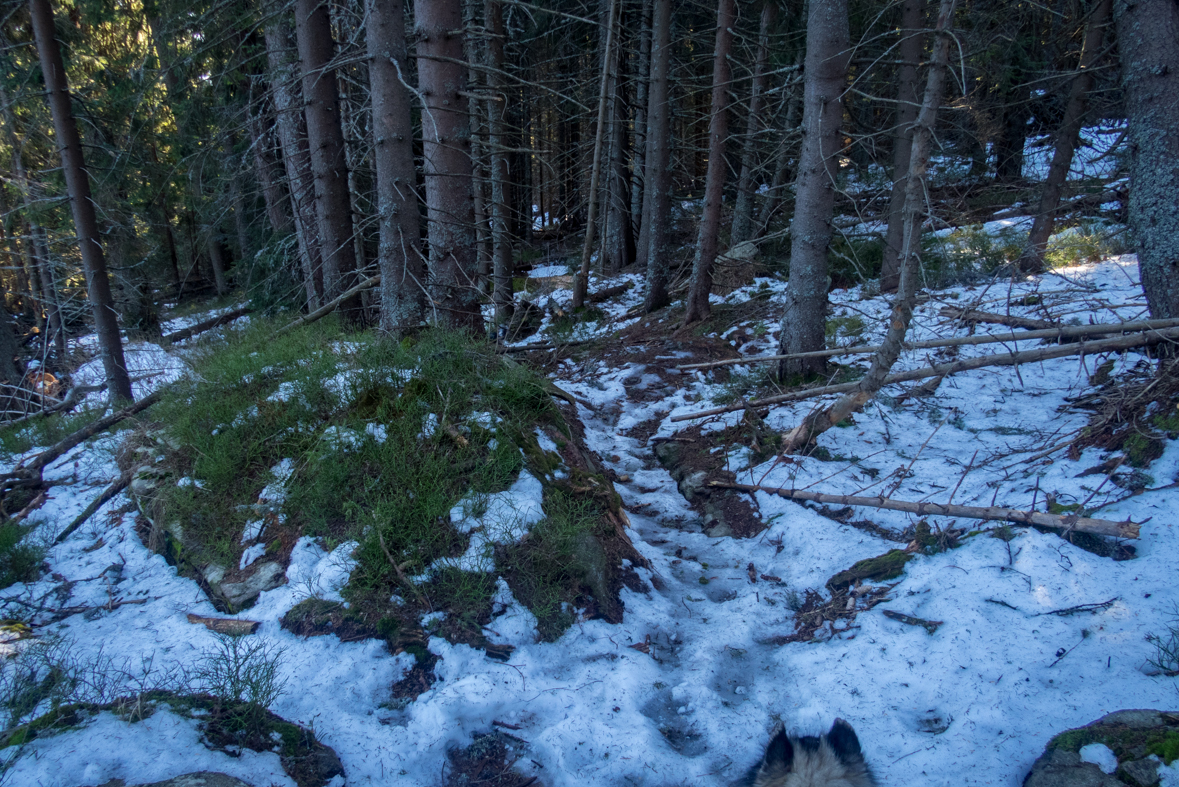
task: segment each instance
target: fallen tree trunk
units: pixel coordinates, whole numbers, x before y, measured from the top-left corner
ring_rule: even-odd
[[[939,312],[942,316],[967,322],[979,322],[991,324],[999,324],[1014,328],[1021,328],[1029,330],[1038,330],[1055,329],[1061,327],[1056,323],[1051,321],[985,312],[977,310],[952,307],[945,307]]]
[[[162,340],[169,343],[177,343],[212,329],[236,320],[251,313],[253,309],[246,307],[242,307],[216,317],[201,322],[189,327],[163,336]]]
[[[626,292],[634,286],[634,281],[629,281],[623,284],[603,289],[593,293],[589,294],[588,299],[589,303],[599,303]]]
[[[282,335],[301,326],[314,322],[326,316],[335,310],[341,305],[364,290],[377,286],[381,281],[381,274],[378,274],[352,287],[330,302],[316,310],[291,322],[275,331],[274,336]]]
[[[33,457],[27,464],[23,463],[12,472],[0,475],[0,490],[18,486],[38,486],[41,482],[41,471],[46,466],[87,439],[146,409],[159,401],[165,389],[161,389],[125,408],[93,423],[75,432],[51,447]]]
[[[799,490],[715,481],[708,486],[752,493],[759,491],[780,496],[787,499],[807,501],[830,505],[869,507],[911,513],[920,516],[947,516],[992,521],[1004,521],[1072,532],[1083,532],[1120,538],[1139,538],[1140,525],[1129,521],[1120,522],[1082,517],[1075,514],[1061,515],[999,507],[979,507],[937,503],[896,501],[887,498],[824,494]]]
[[[231,636],[241,636],[254,634],[260,625],[260,622],[242,619],[222,618],[211,618],[187,612],[187,619],[190,623],[203,625],[211,631]]]
[[[1024,351],[980,356],[889,375],[884,381],[884,385],[958,373],[991,366],[1010,366],[1071,356],[1123,350],[1168,341],[1179,341],[1179,327],[1094,341],[1045,347]],[[682,421],[753,408],[757,409],[773,405],[851,391],[859,385],[858,381],[787,393],[759,400],[712,409],[695,413],[672,416],[671,421]]]
[[[130,470],[123,473],[116,479],[93,501],[85,508],[81,514],[54,539],[54,545],[60,544],[83,524],[103,505],[128,486],[134,472]]]
[[[1167,319],[1090,325],[1071,326],[1000,335],[988,334],[904,343],[903,350],[929,349],[956,346],[968,346],[1040,339],[1066,339],[1115,333],[1126,333],[1179,327],[1179,319]],[[791,358],[870,354],[880,351],[881,346],[859,346],[824,350],[791,355],[760,356],[682,365],[673,368],[684,370],[704,369],[723,366],[777,361]]]

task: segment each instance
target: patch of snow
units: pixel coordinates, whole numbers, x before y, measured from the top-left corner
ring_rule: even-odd
[[[257,559],[265,554],[266,550],[266,544],[262,543],[257,543],[247,547],[243,552],[239,564],[239,570],[243,570],[254,563]]]
[[[422,428],[418,435],[417,439],[421,440],[430,439],[436,434],[439,424],[439,419],[436,413],[428,413],[424,418]]]
[[[1118,769],[1118,759],[1114,752],[1103,743],[1093,743],[1082,747],[1079,751],[1081,762],[1096,764],[1104,774],[1113,774]]]

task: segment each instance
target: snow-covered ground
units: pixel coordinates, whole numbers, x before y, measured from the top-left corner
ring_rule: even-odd
[[[622,433],[652,420],[654,437],[669,438],[693,423],[669,418],[709,408],[724,388],[707,372],[674,373],[676,350],[627,362],[647,348],[633,344],[610,356],[623,360],[565,362],[555,381],[578,397],[588,443],[624,481],[617,484],[633,524],[630,536],[651,565],[646,593],[622,591],[627,613],[621,624],[582,620],[555,643],[536,643],[528,614],[501,588],[504,616],[491,624],[499,639],[518,646],[506,664],[434,637],[438,682],[403,710],[392,709],[390,687],[412,663],[375,641],[341,642],[334,635],[303,639],[279,628],[281,614],[306,597],[334,597],[349,572],[348,544],[330,552],[303,540],[292,557],[287,584],[268,592],[242,617],[263,622],[256,636],[284,650],[279,669],[288,686],[271,710],[310,728],[340,755],[349,785],[440,785],[447,750],[504,721],[530,748],[518,765],[546,785],[720,785],[729,783],[757,759],[776,719],[803,733],[825,729],[836,716],[851,721],[882,784],[1018,785],[1051,736],[1120,708],[1176,707],[1176,679],[1150,673],[1148,633],[1165,634],[1179,602],[1173,571],[1179,559],[1174,517],[1179,489],[1149,491],[1103,508],[1102,518],[1144,520],[1136,559],[1119,563],[1079,549],[1057,536],[1020,528],[1011,542],[978,534],[953,551],[913,559],[884,604],[859,615],[853,629],[813,643],[774,644],[773,638],[793,633],[796,599],[854,562],[902,545],[761,492],[754,503],[768,530],[752,539],[709,538],[646,441]],[[1061,454],[1025,461],[1084,425],[1085,414],[1058,409],[1084,389],[1099,360],[1065,358],[1022,366],[985,368],[945,379],[935,396],[894,404],[897,388],[818,442],[835,459],[800,458],[748,468],[747,449],[720,445],[738,479],[767,486],[945,502],[1043,509],[1046,494],[1092,507],[1126,494],[1099,474],[1077,477],[1104,458],[1091,449],[1074,462]],[[93,608],[51,627],[79,658],[106,659],[130,673],[196,663],[214,643],[212,635],[185,614],[217,615],[202,591],[142,545],[130,514],[107,515],[128,502],[120,495],[49,555],[50,572],[40,582],[8,589],[2,595]],[[130,724],[106,713],[90,725],[28,743],[10,776],[12,785],[75,787],[120,778],[135,784],[195,770],[221,770],[258,785],[289,784],[273,754],[237,759],[197,744],[193,723],[161,711],[146,723]],[[1041,304],[1011,312],[1081,323],[1137,318],[1145,312],[1134,258],[1121,257],[1019,283],[941,291],[916,312],[913,340],[946,336],[938,309],[948,304],[998,310],[1035,291]],[[109,436],[61,458],[45,475],[77,482],[53,488],[40,516],[42,536],[61,530],[116,473]],[[888,303],[854,289],[835,293],[835,316],[862,317],[868,344],[881,335]],[[766,353],[776,346],[776,326],[752,319],[729,328],[723,338],[744,355]],[[602,333],[633,323],[641,287],[603,306],[607,317],[588,331]],[[1179,476],[1179,444],[1172,443],[1148,471],[1161,488]],[[724,299],[737,304],[768,288],[773,315],[779,314],[785,285],[762,279]],[[773,407],[766,422],[780,431],[797,424],[814,401]],[[898,531],[914,523],[906,514],[858,509],[855,516]],[[943,623],[933,635],[883,616],[884,609]],[[1061,616],[1053,611],[1113,600],[1096,612]],[[1131,352],[1115,357],[1115,374],[1145,359]],[[901,368],[927,365],[930,351],[904,355]],[[741,418],[736,413],[710,421],[710,432]],[[986,346],[961,349],[961,358],[996,350]]]

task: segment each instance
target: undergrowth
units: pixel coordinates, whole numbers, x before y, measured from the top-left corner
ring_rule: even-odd
[[[545,425],[569,434],[542,378],[465,336],[430,331],[416,342],[396,343],[378,336],[345,334],[331,321],[273,338],[270,322],[256,319],[248,329],[202,351],[191,379],[177,384],[156,413],[180,449],[167,460],[167,471],[182,483],[165,483],[150,507],[158,525],[180,524],[184,554],[175,557],[192,565],[237,565],[247,524],[262,517],[267,521],[262,537],[268,554],[279,552],[300,536],[321,537],[329,547],[354,540],[356,565],[345,592],[349,600],[372,607],[388,607],[391,593],[405,609],[373,613],[405,618],[398,626],[415,625],[416,613],[445,610],[440,634],[471,642],[487,622],[496,583],[494,574],[439,566],[438,561],[463,555],[471,538],[454,526],[452,511],[461,504],[477,517],[490,496],[512,487],[529,459],[537,476],[547,472],[534,430]],[[569,534],[583,518],[577,507],[546,494],[547,519],[533,526],[525,548],[508,548],[505,558],[534,567],[535,587],[520,591],[534,602],[543,621],[560,620],[562,631],[573,618],[553,611],[570,600]],[[281,483],[286,496],[279,510],[259,504],[259,492]],[[277,480],[275,470],[285,459],[291,471],[284,483]]]

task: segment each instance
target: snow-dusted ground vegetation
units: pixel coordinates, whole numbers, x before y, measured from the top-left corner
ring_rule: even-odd
[[[602,305],[602,319],[576,329],[573,339],[615,336],[546,366],[552,380],[576,399],[587,442],[612,472],[630,521],[629,537],[651,566],[637,568],[644,590],[622,590],[623,622],[580,619],[555,642],[538,642],[535,619],[500,581],[488,639],[516,646],[506,663],[433,636],[436,682],[409,704],[394,702],[390,690],[414,663],[409,654],[390,655],[383,641],[297,636],[279,626],[282,615],[306,598],[339,599],[354,564],[351,542],[328,545],[306,538],[294,546],[285,580],[239,616],[262,624],[252,637],[270,647],[284,691],[269,706],[275,714],[310,729],[339,755],[348,785],[443,784],[450,750],[496,728],[508,732],[517,749],[516,770],[544,785],[718,785],[730,783],[758,758],[774,723],[812,733],[842,716],[855,728],[882,784],[1018,785],[1051,736],[1121,708],[1174,708],[1178,683],[1158,668],[1157,640],[1177,628],[1179,444],[1171,440],[1149,467],[1091,470],[1109,457],[1095,447],[1070,458],[1062,444],[1083,429],[1091,412],[1070,404],[1105,379],[1124,379],[1154,362],[1136,352],[986,368],[947,377],[930,396],[903,396],[906,386],[891,386],[851,422],[822,435],[810,456],[759,455],[733,437],[745,413],[675,421],[745,394],[764,367],[752,363],[720,370],[679,370],[703,341],[748,357],[775,351],[784,283],[767,277],[712,301],[729,322],[703,336],[677,334],[637,316],[640,286]],[[133,689],[205,663],[218,641],[187,615],[220,616],[203,591],[144,545],[126,496],[120,494],[48,554],[41,579],[6,589],[1,600],[8,617],[33,620],[35,637],[6,644],[14,652],[45,642],[85,673]],[[104,711],[80,725],[9,748],[8,784],[51,787],[150,782],[197,770],[223,771],[257,785],[291,785],[275,754],[203,746],[198,721],[162,707],[139,720]],[[1081,548],[1056,533],[994,523],[925,517],[937,548],[911,546],[915,515],[868,509],[823,511],[762,492],[745,498],[761,529],[750,537],[722,534],[692,506],[654,452],[660,444],[694,442],[743,483],[823,492],[1067,512],[1079,506],[1105,519],[1142,522],[1134,559],[1116,560]],[[1071,266],[1027,281],[987,281],[930,292],[917,311],[911,340],[964,335],[969,329],[939,314],[943,306],[972,307],[1078,324],[1142,318],[1145,312],[1135,259],[1123,256]],[[116,475],[117,432],[81,445],[48,467],[49,499],[34,515],[35,537],[49,543]],[[799,616],[827,596],[826,580],[861,560],[908,547],[913,556],[896,578],[859,585],[842,613],[799,636]],[[872,344],[882,336],[888,300],[859,287],[833,292],[834,342]],[[186,373],[185,350],[132,344],[128,356],[140,395]],[[816,403],[803,401],[770,407],[763,420],[772,432],[790,430]],[[905,352],[899,369],[927,366],[946,350]],[[1014,342],[958,349],[958,358],[1039,344]],[[884,615],[885,610],[931,623],[917,627]],[[1163,783],[1179,785],[1179,773],[1162,767]],[[977,331],[1011,335],[1009,327],[979,325]],[[623,282],[595,279],[593,291]]]

